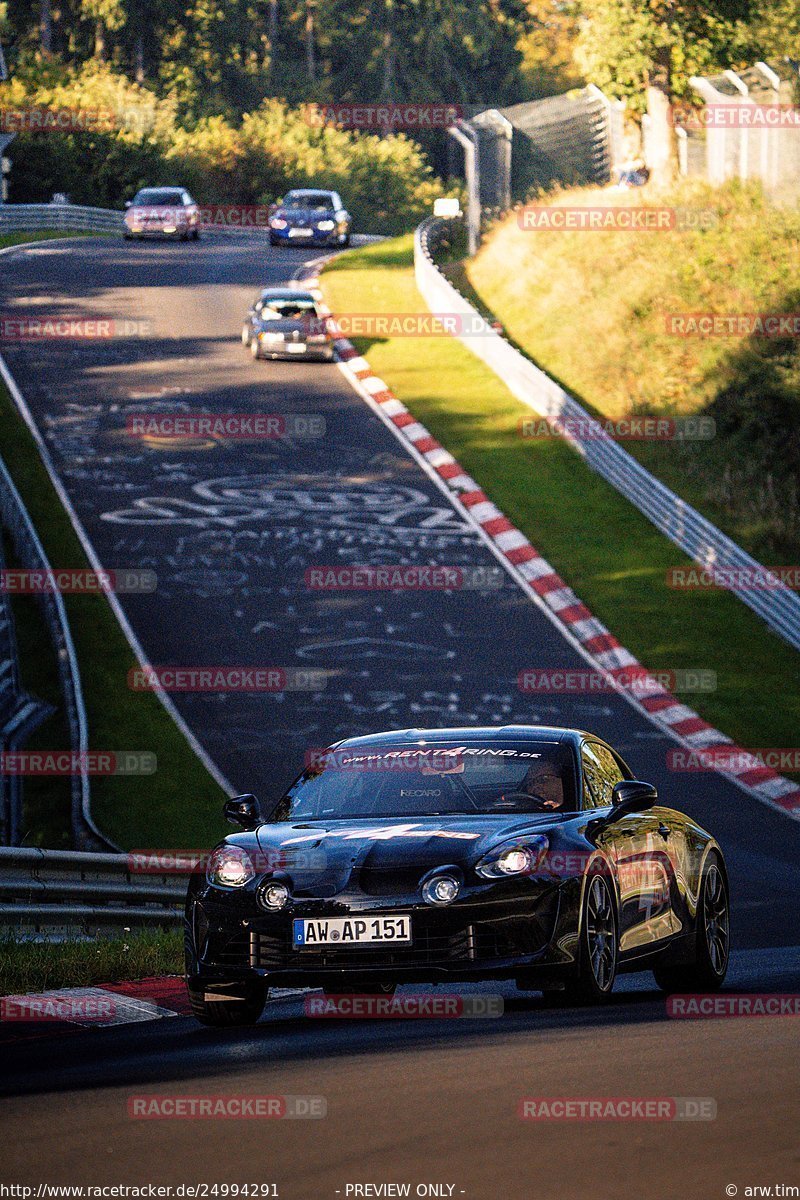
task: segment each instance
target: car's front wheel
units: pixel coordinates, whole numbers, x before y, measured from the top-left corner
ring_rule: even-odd
[[[581,909],[581,928],[578,976],[567,981],[563,991],[545,991],[545,999],[558,1004],[599,1004],[607,1001],[612,993],[617,971],[619,949],[617,915],[610,881],[605,873],[597,871],[587,879]]]
[[[716,856],[712,854],[704,870],[697,912],[693,961],[686,964],[655,967],[653,972],[658,987],[667,993],[717,991],[722,985],[727,973],[730,944],[730,922],[728,888],[722,868]]]
[[[250,343],[251,356],[255,361],[261,358],[257,337],[253,337]]]
[[[242,345],[246,347],[250,345],[250,328],[246,323],[242,328],[242,332],[241,337]]]
[[[230,997],[221,992],[218,996],[212,991],[199,991],[189,985],[187,989],[193,1016],[203,1025],[220,1028],[244,1026],[256,1024],[263,1011],[268,991],[267,985],[261,979],[250,981],[236,989],[237,994]]]

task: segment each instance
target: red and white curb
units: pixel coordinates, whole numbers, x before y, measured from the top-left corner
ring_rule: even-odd
[[[107,1028],[188,1014],[191,1010],[183,979],[176,977],[165,977],[79,988],[66,988],[39,993],[0,997],[0,1044],[55,1033],[77,1032],[86,1028]]]
[[[75,1033],[91,1028],[109,1028],[182,1016],[191,1015],[191,1007],[183,979],[175,975],[87,987],[65,988],[44,992],[0,997],[0,1045],[48,1036]],[[268,1001],[278,1002],[297,995],[306,989],[270,988]]]
[[[480,530],[492,550],[522,587],[593,667],[604,674],[612,686],[661,731],[689,751],[717,753],[743,762],[729,767],[716,766],[715,770],[753,796],[788,816],[800,819],[800,786],[767,766],[752,764],[747,752],[667,691],[592,613],[519,529],[500,511],[454,458],[407,409],[346,338],[337,338],[334,344],[345,376],[439,484],[461,512]],[[318,274],[303,277],[302,284],[321,297]],[[316,273],[321,266],[319,260],[309,265]],[[321,304],[322,314],[331,317],[330,309]]]

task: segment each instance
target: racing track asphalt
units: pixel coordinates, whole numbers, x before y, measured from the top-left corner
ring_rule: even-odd
[[[709,825],[723,845],[731,871],[737,990],[799,991],[797,859],[800,827],[716,776],[675,777],[664,766],[670,743],[620,697],[529,697],[516,690],[516,675],[527,667],[585,667],[584,661],[508,577],[500,591],[404,594],[311,592],[303,583],[306,567],[331,563],[429,563],[497,567],[490,551],[332,365],[251,362],[238,341],[242,317],[258,287],[287,278],[308,255],[266,248],[250,236],[207,237],[199,246],[122,244],[105,239],[38,246],[0,261],[0,310],[6,316],[98,316],[151,322],[145,336],[90,342],[6,343],[2,351],[45,436],[68,493],[106,569],[145,566],[159,575],[155,594],[119,597],[151,663],[195,665],[280,665],[325,671],[327,687],[272,696],[174,696],[182,715],[226,776],[240,789],[272,794],[294,774],[307,748],[376,728],[541,721],[590,727],[617,746],[639,775],[656,782],[664,798]],[[8,1092],[32,1093],[4,1104],[5,1174],[16,1181],[121,1182],[278,1181],[281,1196],[317,1200],[354,1181],[453,1182],[455,1196],[490,1197],[621,1196],[722,1196],[726,1183],[798,1183],[795,1022],[788,1018],[703,1022],[668,1021],[647,977],[633,976],[617,1005],[602,1013],[550,1013],[534,998],[516,995],[501,1022],[316,1023],[303,1020],[298,999],[271,1002],[272,1018],[251,1033],[217,1034],[181,1018],[4,1048]],[[123,1099],[141,1085],[166,1092],[281,1092],[327,1095],[330,1116],[322,1122],[130,1122]],[[712,1095],[720,1108],[715,1123],[530,1125],[515,1118],[516,1101],[522,1095]],[[319,440],[169,443],[133,441],[124,433],[126,413],[192,411],[322,415],[327,435]]]

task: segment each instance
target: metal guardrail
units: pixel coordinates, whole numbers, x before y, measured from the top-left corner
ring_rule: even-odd
[[[54,204],[31,205],[1,204],[0,209],[0,232],[36,231],[41,229],[109,232],[122,233],[124,212],[83,206]]]
[[[88,726],[77,658],[68,623],[63,597],[57,590],[40,592],[38,598],[56,655],[59,675],[72,748],[83,756],[88,749]],[[49,561],[29,515],[4,463],[0,460],[0,521],[9,534],[18,560],[27,568],[46,572],[52,570]],[[80,772],[71,777],[71,818],[73,837],[77,845],[89,843],[105,846],[110,845],[97,828],[91,817],[89,779],[84,765]]]
[[[0,847],[0,929],[29,937],[59,937],[90,936],[100,932],[156,926],[174,927],[180,922],[187,886],[187,873],[138,873],[133,868],[133,860],[124,854],[91,854],[30,848]]]
[[[460,336],[459,340],[491,369],[517,398],[545,419],[568,425],[562,436],[579,452],[587,464],[628,499],[655,526],[702,568],[768,576],[769,572],[712,523],[653,476],[617,443],[570,395],[487,324],[466,299],[449,282],[434,262],[432,250],[447,226],[443,220],[431,218],[421,224],[415,232],[414,255],[417,286],[431,312],[465,316],[475,334]],[[770,577],[770,587],[733,587],[729,589],[793,647],[800,650],[800,597],[774,576]]]

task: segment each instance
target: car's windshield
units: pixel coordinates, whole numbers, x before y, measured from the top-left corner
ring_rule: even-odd
[[[310,298],[273,298],[262,299],[261,303],[260,314],[264,320],[277,319],[292,319],[313,318],[318,315],[314,301]]]
[[[576,808],[573,760],[570,746],[552,742],[464,743],[452,742],[419,747],[399,746],[330,751],[302,774],[282,800],[275,814],[276,821],[323,820],[346,818],[420,817],[446,814],[527,813],[572,811]]]
[[[138,193],[133,201],[134,205],[145,206],[182,206],[182,193],[179,191],[148,189],[144,189]]]
[[[285,199],[283,207],[291,209],[333,210],[334,206],[332,198],[329,194],[317,192],[289,192]]]

